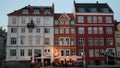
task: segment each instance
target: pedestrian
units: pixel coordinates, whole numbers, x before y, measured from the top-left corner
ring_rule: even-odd
[[[45,68],[48,68],[48,63],[49,62],[45,61]]]

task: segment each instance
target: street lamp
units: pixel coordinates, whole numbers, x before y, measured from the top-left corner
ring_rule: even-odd
[[[85,68],[85,45],[83,45],[83,61],[84,59],[83,63],[84,67]]]

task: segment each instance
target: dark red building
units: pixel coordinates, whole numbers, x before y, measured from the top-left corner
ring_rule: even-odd
[[[107,3],[77,3],[74,2],[74,12],[76,23],[76,44],[77,52],[76,50],[77,55],[82,56],[83,56],[83,60],[85,60],[87,64],[111,64],[115,63],[115,60],[100,54],[98,53],[103,52],[104,52],[111,55],[116,55],[115,52],[116,51],[115,46],[114,29],[114,15],[112,10]]]

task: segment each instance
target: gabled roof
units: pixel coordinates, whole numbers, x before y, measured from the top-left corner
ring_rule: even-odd
[[[98,3],[98,2],[97,3],[76,3],[74,2],[74,6],[75,6],[75,12],[77,12],[77,13],[83,13],[83,12],[79,11],[79,8],[83,8],[85,13],[87,12],[87,13],[93,13],[91,12],[92,8],[95,8],[97,12],[96,13],[98,12],[98,13],[113,13],[113,10],[109,6],[107,3]],[[108,12],[104,12],[104,9],[107,8]],[[94,12],[93,12],[94,13]]]
[[[73,13],[55,13],[54,16],[54,20],[58,20],[64,16],[68,18],[70,20],[74,20],[74,16]]]
[[[8,16],[39,16],[46,15],[44,13],[45,9],[50,9],[51,10],[51,14],[48,15],[54,15],[54,4],[51,6],[31,6],[29,5],[15,11],[8,14]],[[24,14],[22,13],[24,9],[28,9],[29,10],[29,14]],[[40,14],[33,14],[34,10],[34,9],[38,9],[40,12]]]

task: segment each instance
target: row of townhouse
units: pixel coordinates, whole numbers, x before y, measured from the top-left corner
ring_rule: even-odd
[[[74,55],[81,56],[82,58],[78,60],[85,60],[87,64],[106,64],[115,63],[115,60],[109,57],[104,56],[98,53],[101,52],[106,52],[113,56],[116,55],[115,41],[114,26],[114,15],[112,10],[107,3],[75,3],[75,1],[73,2],[74,6],[73,13],[54,13],[54,4],[51,6],[31,6],[29,5],[22,8],[13,12],[8,14],[8,29],[6,51],[7,52],[6,57],[6,61],[19,61],[23,60],[36,59],[40,62],[45,63],[43,62],[48,61],[50,63],[56,60],[55,57],[62,56],[70,56]],[[65,60],[61,60],[62,62],[67,61]]]

